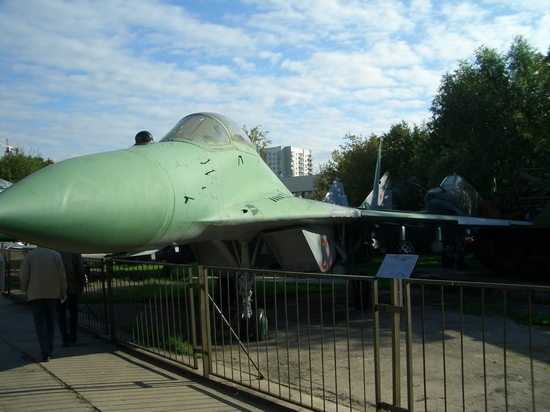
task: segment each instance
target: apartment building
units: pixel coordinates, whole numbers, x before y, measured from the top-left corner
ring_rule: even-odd
[[[278,146],[265,149],[264,157],[271,170],[280,178],[286,178],[300,176],[306,176],[313,175],[313,166],[312,153],[310,150],[289,146]]]

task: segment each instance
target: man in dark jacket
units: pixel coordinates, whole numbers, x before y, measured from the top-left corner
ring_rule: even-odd
[[[42,354],[42,361],[48,362],[53,350],[55,327],[54,319],[56,306],[60,299],[66,299],[66,280],[61,256],[56,251],[42,247],[38,247],[26,255],[22,262],[19,275],[21,282],[21,288],[27,295],[27,299],[32,309],[35,327]]]
[[[75,344],[77,340],[78,316],[78,303],[79,297],[82,293],[86,282],[83,259],[81,255],[72,253],[60,252],[63,262],[67,283],[67,300],[59,302],[57,308],[58,322],[63,341],[63,346],[68,348],[71,344]],[[69,311],[69,323],[67,326],[67,307]]]

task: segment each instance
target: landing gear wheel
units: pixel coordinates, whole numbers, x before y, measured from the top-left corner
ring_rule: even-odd
[[[259,341],[263,341],[267,339],[268,324],[268,320],[264,309],[257,309],[254,321],[255,325],[252,325],[252,336],[255,340]]]
[[[232,327],[239,339],[244,340],[253,339],[251,340],[262,341],[267,339],[268,324],[268,320],[264,309],[258,309],[255,316],[249,319],[245,318],[244,314],[236,314],[232,323]]]

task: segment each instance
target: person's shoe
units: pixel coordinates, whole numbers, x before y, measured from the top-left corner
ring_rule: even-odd
[[[48,355],[46,355],[42,357],[42,362],[49,362],[50,360],[50,356]]]
[[[71,344],[76,344],[77,340],[76,336],[75,338],[72,338],[71,340]]]
[[[69,342],[64,342],[62,345],[62,347],[70,347],[71,345],[71,343]]]

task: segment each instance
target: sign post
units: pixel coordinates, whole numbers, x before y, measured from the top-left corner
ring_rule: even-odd
[[[377,277],[391,279],[391,303],[389,307],[382,305],[378,305],[380,310],[388,311],[392,312],[392,372],[393,394],[393,405],[398,407],[401,406],[401,384],[400,379],[401,375],[400,360],[400,314],[407,314],[406,309],[403,305],[403,284],[402,280],[410,277],[418,258],[418,255],[410,255],[386,254],[386,255],[377,273]],[[407,387],[409,388],[408,399],[408,403],[411,404],[412,395],[412,375],[408,373],[409,379]],[[411,323],[407,320],[407,329]],[[408,352],[407,359],[411,356]],[[409,367],[409,358],[407,364]]]

